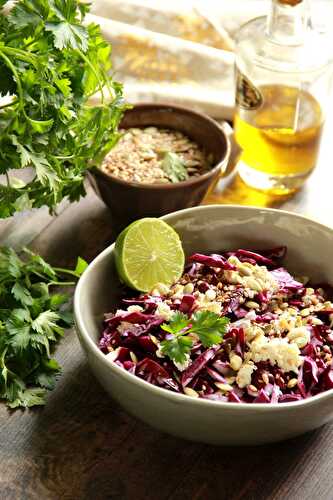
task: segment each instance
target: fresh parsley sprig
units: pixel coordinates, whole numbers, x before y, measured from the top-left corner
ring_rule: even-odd
[[[6,181],[0,181],[0,218],[8,217],[18,211],[46,205],[53,211],[57,203],[66,197],[71,201],[77,200],[85,193],[83,183],[87,169],[97,165],[118,139],[117,126],[124,108],[121,85],[113,81],[110,75],[110,45],[104,41],[99,26],[91,23],[85,26],[84,19],[89,8],[86,3],[73,0],[18,0],[9,13],[2,9],[7,2],[0,0],[0,173]],[[15,172],[26,167],[31,168],[32,176],[25,182],[15,177]],[[98,91],[100,96],[97,105],[90,105],[89,100]]]
[[[218,315],[210,311],[199,311],[193,314],[191,318],[180,312],[176,312],[168,324],[165,323],[161,325],[161,328],[168,333],[165,340],[161,342],[161,350],[164,355],[169,357],[173,361],[180,363],[184,363],[192,349],[194,342],[193,338],[189,334],[196,334],[203,346],[207,348],[220,343],[226,331],[229,319]]]
[[[164,153],[163,159],[161,165],[162,170],[166,173],[171,182],[176,183],[182,181],[187,180],[189,176],[187,172],[185,164],[178,154],[168,151]]]
[[[52,353],[57,342],[64,334],[64,329],[72,324],[72,316],[68,306],[69,294],[55,293],[55,287],[74,285],[76,281],[66,280],[62,277],[67,275],[78,278],[86,268],[87,264],[83,259],[79,258],[75,270],[69,270],[50,266],[44,259],[27,249],[23,250],[23,258],[19,257],[12,248],[0,247],[0,398],[6,401],[10,408],[44,405],[47,389],[54,389],[56,375],[60,373],[60,367],[56,360],[52,358]]]

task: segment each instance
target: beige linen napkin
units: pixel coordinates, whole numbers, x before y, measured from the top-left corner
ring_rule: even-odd
[[[129,102],[156,101],[182,104],[205,112],[218,119],[232,117],[234,101],[233,67],[234,57],[232,52],[236,34],[241,24],[254,17],[267,14],[270,7],[270,0],[167,0],[95,0],[92,4],[91,14],[88,20],[100,24],[103,34],[113,47],[113,65],[115,72],[115,78],[124,83],[125,97]],[[313,0],[312,4],[315,24],[325,25],[327,19],[332,20],[333,10],[333,0]]]

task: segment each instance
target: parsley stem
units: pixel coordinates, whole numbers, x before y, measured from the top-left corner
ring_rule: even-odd
[[[53,268],[56,273],[67,274],[74,275],[72,276],[78,277],[78,275],[75,271],[67,269],[54,267],[55,268]]]
[[[104,96],[103,87],[100,80],[100,77],[97,72],[95,67],[92,64],[88,58],[79,50],[78,51],[78,52],[80,56],[86,63],[90,68],[94,75],[97,81],[98,86],[101,93],[101,102],[104,103]]]
[[[26,116],[24,109],[24,102],[23,91],[21,83],[21,81],[15,67],[14,66],[9,58],[4,54],[3,49],[1,49],[0,52],[0,56],[4,61],[5,63],[12,72],[15,78],[16,83],[19,96],[19,103],[25,116]]]
[[[31,54],[29,52],[29,55],[24,51],[20,49],[6,46],[1,48],[2,52],[6,53],[8,55],[12,55],[12,56],[34,65],[36,61],[34,59],[36,58]]]
[[[72,286],[76,285],[76,282],[72,281],[73,282],[63,282],[51,281],[47,284],[50,286]]]

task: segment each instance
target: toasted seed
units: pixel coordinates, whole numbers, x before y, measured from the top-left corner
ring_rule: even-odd
[[[222,391],[225,392],[229,392],[233,390],[233,387],[229,384],[225,383],[215,382],[216,387]]]
[[[130,354],[129,352],[132,361],[135,363],[139,362],[138,361],[138,359],[134,352],[130,351]]]
[[[178,154],[190,176],[198,176],[208,171],[211,165],[208,158],[200,146],[183,134],[167,129],[162,129],[154,127],[147,127],[144,129],[136,128],[128,129],[120,138],[117,144],[106,156],[101,166],[101,168],[105,173],[116,176],[124,180],[146,183],[170,183],[171,181],[168,177],[163,168],[164,153],[168,152]]]
[[[246,285],[251,289],[259,292],[263,290],[263,288],[258,281],[253,278],[250,277],[246,279]]]
[[[249,267],[244,264],[240,264],[242,265],[239,265],[238,269],[240,273],[241,274],[245,276],[250,276],[252,275],[252,271]]]
[[[194,287],[193,283],[187,283],[184,287],[183,291],[184,293],[188,293],[189,294],[193,292],[194,288]]]
[[[232,354],[230,357],[230,365],[233,370],[237,371],[241,368],[242,362],[243,362],[241,357],[240,356],[236,354]]]
[[[159,341],[158,340],[154,335],[150,334],[150,336],[149,334],[150,338],[154,344],[158,346],[159,345]]]
[[[257,303],[253,301],[247,301],[245,304],[248,308],[257,310],[258,309],[260,308],[260,305]]]
[[[198,392],[191,388],[187,387],[184,388],[184,393],[189,396],[191,397],[198,398],[199,398],[199,396]]]
[[[298,382],[299,381],[295,378],[291,379],[290,379],[287,384],[288,389],[289,388],[292,388],[296,386]]]
[[[236,377],[230,376],[232,377],[225,377],[226,383],[231,385],[232,384],[236,381]]]

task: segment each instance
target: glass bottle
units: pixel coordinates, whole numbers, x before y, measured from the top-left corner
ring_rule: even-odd
[[[326,36],[315,31],[311,24],[309,4],[307,0],[272,0],[270,14],[266,17],[259,17],[245,24],[239,31],[236,47],[236,96],[235,137],[243,151],[238,166],[240,175],[245,182],[255,188],[277,194],[287,194],[300,188],[315,166],[318,155],[331,79],[331,67]]]

